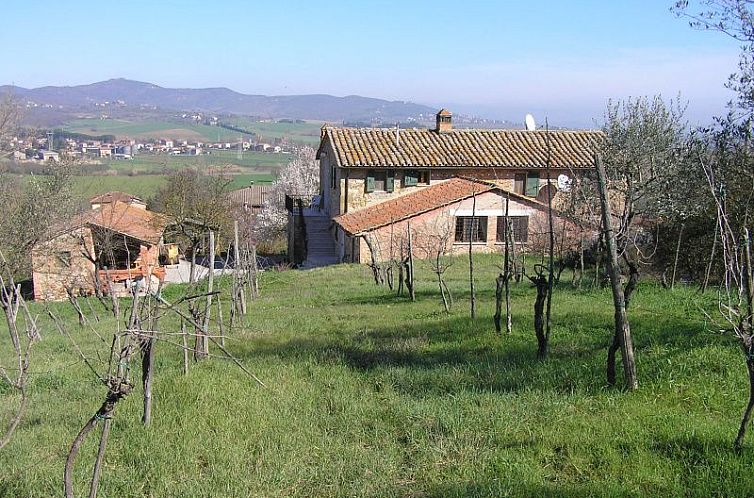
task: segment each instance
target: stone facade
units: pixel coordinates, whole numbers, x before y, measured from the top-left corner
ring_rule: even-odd
[[[385,261],[398,257],[402,247],[407,247],[407,237],[409,224],[411,231],[415,258],[430,258],[440,240],[445,240],[446,244],[445,250],[447,254],[461,254],[468,251],[469,242],[457,242],[455,236],[456,218],[473,216],[486,221],[486,240],[472,243],[472,252],[501,252],[504,243],[497,240],[497,230],[498,218],[504,216],[504,200],[499,193],[494,191],[477,195],[475,209],[473,199],[467,199],[372,231],[366,235],[377,252],[379,261]],[[509,217],[528,217],[528,235],[526,244],[518,242],[518,246],[536,247],[544,243],[543,237],[547,234],[547,218],[546,211],[538,206],[511,199],[509,205]],[[353,237],[340,230],[337,236],[338,243],[343,249],[343,259],[347,262],[365,263],[371,261],[371,254],[369,246],[362,236]],[[557,218],[556,222],[560,227],[564,221]]]
[[[35,247],[32,252],[34,299],[42,301],[60,301],[68,299],[68,290],[76,295],[92,295],[95,290],[95,266],[84,254],[94,254],[94,248],[91,231],[87,228],[81,228],[65,233]]]
[[[443,168],[427,169],[418,171],[429,171],[430,183],[410,186],[405,186],[406,169],[380,170],[381,171],[391,171],[394,176],[394,187],[392,192],[382,191],[367,192],[366,179],[370,169],[366,168],[333,168],[330,160],[334,154],[327,145],[320,155],[320,182],[325,209],[328,215],[333,217],[360,209],[394,198],[401,196],[454,177],[465,177],[493,181],[505,190],[514,191],[516,174],[539,173],[536,199],[546,201],[546,190],[547,182],[546,173],[540,169],[528,171],[519,169],[487,168]],[[573,176],[570,171],[562,169],[551,169],[551,183],[556,186],[559,175]],[[332,177],[334,173],[336,180],[333,187]]]

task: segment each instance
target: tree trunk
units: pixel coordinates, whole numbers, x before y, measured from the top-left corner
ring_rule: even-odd
[[[256,245],[251,245],[249,257],[250,259],[252,277],[250,281],[250,291],[252,299],[259,297],[259,269],[257,259]]]
[[[406,282],[407,287],[411,301],[416,301],[415,288],[415,278],[413,254],[413,243],[410,222],[408,222],[407,225],[408,263],[407,272],[408,274]]]
[[[583,234],[580,239],[579,252],[579,268],[578,289],[580,290],[582,286],[582,282],[584,277],[585,271],[584,243],[583,238]]]
[[[142,368],[143,398],[143,414],[142,421],[145,426],[149,425],[151,421],[152,407],[152,392],[154,361],[154,342],[153,331],[149,331],[150,337],[145,339],[142,345]]]
[[[474,267],[472,253],[472,243],[474,236],[475,209],[476,207],[476,195],[473,193],[472,202],[472,216],[469,236],[468,249],[469,271],[470,297],[470,314],[473,321],[476,317],[476,298],[474,282]]]
[[[624,288],[624,304],[626,309],[628,309],[635,290],[636,290],[640,277],[637,264],[629,259],[624,252],[624,260],[629,269],[629,273],[628,280]]]
[[[538,344],[537,356],[541,359],[546,359],[548,352],[548,338],[545,329],[545,315],[544,311],[548,289],[548,280],[543,274],[539,274],[535,277],[528,277],[535,284],[536,292],[536,297],[534,307],[534,321],[535,333]]]
[[[218,322],[220,337],[220,343],[224,348],[225,344],[225,329],[223,321],[223,317],[222,304],[220,297],[219,296],[216,302],[218,315]]]
[[[718,243],[718,231],[719,230],[715,229],[712,248],[711,249],[709,260],[705,273],[705,276],[701,288],[701,293],[706,292],[709,282],[715,256],[717,243]]]
[[[502,305],[504,292],[505,282],[505,277],[503,273],[500,273],[496,279],[495,302],[495,308],[496,310],[493,318],[496,332],[501,333],[502,331]]]
[[[240,250],[239,246],[240,242],[238,223],[238,221],[234,221],[234,259],[233,302],[233,311],[232,315],[238,314],[245,317],[247,310],[247,305],[244,286],[239,284],[239,272],[247,269],[240,265]]]
[[[376,285],[381,285],[383,282],[379,263],[378,262],[378,256],[375,248],[370,236],[370,234],[365,234],[363,238],[370,252],[371,264],[369,265],[372,270],[374,280]]]
[[[27,391],[23,385],[20,389],[21,394],[21,398],[18,410],[11,420],[4,434],[0,439],[0,450],[2,450],[10,441],[15,431],[19,425],[22,419],[26,409],[28,401]]]
[[[749,401],[742,417],[741,424],[734,445],[735,451],[740,451],[751,416],[754,405],[754,287],[752,272],[752,260],[750,244],[750,233],[745,227],[743,246],[743,274],[741,278],[743,290],[743,306],[739,337],[746,360],[749,377]]]
[[[200,360],[206,358],[209,353],[209,343],[208,338],[211,312],[212,296],[214,281],[214,270],[215,242],[214,231],[209,230],[209,262],[207,290],[202,326],[198,332],[195,343],[195,353],[194,351],[195,360]]]
[[[448,313],[450,312],[450,308],[448,298],[445,291],[445,285],[442,278],[442,274],[438,271],[436,272],[438,279],[438,284],[441,294],[441,296],[445,312]]]
[[[679,230],[678,238],[677,243],[674,260],[672,271],[672,275],[670,285],[670,289],[673,290],[676,281],[677,269],[682,240],[682,237],[684,226],[685,225],[681,224]]]
[[[624,292],[621,282],[620,270],[615,239],[615,234],[613,230],[606,183],[606,174],[600,156],[596,154],[595,163],[598,179],[598,188],[601,205],[602,217],[605,239],[608,251],[608,269],[611,283],[615,313],[615,326],[613,344],[617,343],[621,350],[623,364],[625,387],[630,390],[636,390],[638,385],[632,340],[626,308]],[[615,370],[615,357],[613,353],[612,358],[608,357],[607,371],[608,375],[608,382],[610,383],[609,371]]]
[[[547,154],[546,169],[548,195],[548,229],[549,233],[548,258],[548,283],[546,299],[546,313],[545,332],[546,342],[549,343],[549,339],[552,327],[552,298],[554,283],[554,258],[555,242],[554,223],[552,207],[552,201],[554,194],[551,190],[552,186],[551,181],[550,169],[551,165],[551,151],[549,130],[549,126],[546,121]]]
[[[103,426],[94,467],[93,471],[93,475],[90,487],[89,498],[96,498],[100,479],[102,466],[104,462],[104,456],[109,438],[112,419],[107,417],[103,422]]]
[[[749,351],[745,351],[747,358],[747,367],[749,379],[749,400],[746,408],[743,414],[740,426],[734,444],[734,448],[737,452],[741,450],[749,422],[750,422],[752,412],[754,409],[754,357],[752,356],[754,353],[750,347]]]

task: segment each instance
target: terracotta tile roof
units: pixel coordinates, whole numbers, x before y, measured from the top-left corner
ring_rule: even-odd
[[[479,194],[493,190],[502,191],[502,189],[493,183],[469,178],[456,177],[420,190],[391,199],[334,218],[334,222],[344,229],[349,234],[356,235],[366,232],[431,211]],[[509,191],[510,197],[546,209],[546,206],[533,199]]]
[[[90,199],[90,203],[95,204],[104,204],[118,202],[125,203],[129,203],[135,201],[141,203],[145,203],[142,199],[130,194],[118,191],[114,191],[99,195],[94,197]]]
[[[171,221],[167,216],[120,202],[110,204],[105,204],[99,208],[83,212],[73,220],[73,227],[88,225],[98,226],[112,231],[147,243],[155,246],[160,240],[165,229]]]
[[[474,168],[485,167],[516,168],[545,168],[547,160],[547,143],[549,134],[552,168],[593,168],[593,144],[604,136],[600,131],[570,131],[478,130],[456,129],[442,132],[426,129],[395,129],[322,127],[322,140],[318,155],[328,143],[334,152],[336,164],[341,167],[400,168],[431,167]]]

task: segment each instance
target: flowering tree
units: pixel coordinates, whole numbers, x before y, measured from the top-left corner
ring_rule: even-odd
[[[269,202],[257,216],[254,225],[257,240],[261,241],[274,239],[281,235],[286,229],[287,215],[284,204],[285,195],[309,198],[319,193],[319,168],[316,158],[316,153],[314,149],[308,146],[299,150],[293,160],[279,172],[278,177],[273,184],[272,190],[268,198]]]

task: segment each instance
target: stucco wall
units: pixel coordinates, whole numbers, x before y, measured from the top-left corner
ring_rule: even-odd
[[[503,244],[496,241],[497,233],[497,219],[504,215],[504,200],[497,192],[488,192],[477,196],[475,209],[473,200],[469,199],[384,227],[374,230],[368,237],[378,253],[381,261],[400,258],[402,244],[405,252],[407,245],[407,230],[410,223],[415,258],[430,258],[443,243],[448,254],[464,253],[468,251],[468,243],[455,243],[455,216],[487,216],[487,238],[486,242],[472,243],[472,252],[493,252],[501,250]],[[509,206],[509,216],[529,216],[529,234],[527,246],[539,246],[542,242],[542,236],[547,234],[547,219],[545,211],[529,204],[511,199]],[[354,259],[346,257],[346,261],[365,263],[371,261],[371,253],[367,243],[359,239]],[[346,238],[345,253],[349,254],[350,238]],[[562,220],[556,221],[562,224]]]

